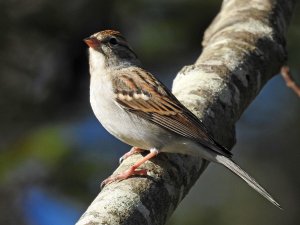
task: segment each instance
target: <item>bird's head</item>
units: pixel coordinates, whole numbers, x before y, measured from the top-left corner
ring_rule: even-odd
[[[90,59],[90,63],[100,63],[107,67],[124,67],[134,65],[139,65],[139,61],[137,56],[130,46],[126,40],[121,34],[120,32],[112,30],[105,30],[94,34],[83,40],[89,47]]]

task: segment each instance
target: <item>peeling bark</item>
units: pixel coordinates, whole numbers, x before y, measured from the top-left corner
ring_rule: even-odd
[[[294,0],[224,0],[221,10],[205,33],[203,43],[203,52],[193,65],[185,66],[178,74],[173,83],[173,92],[179,100],[201,119],[216,139],[230,149],[235,143],[235,123],[246,108],[258,94],[266,82],[277,73],[288,57],[285,48],[285,36],[295,2]],[[108,185],[99,194],[79,220],[76,225],[111,224],[135,225],[139,224],[160,225],[164,224],[207,166],[207,162],[199,158],[183,155],[162,153],[152,160],[145,163],[142,168],[147,168],[150,172],[147,177],[135,177]],[[125,160],[114,173],[119,173],[125,170],[143,155],[137,154]]]

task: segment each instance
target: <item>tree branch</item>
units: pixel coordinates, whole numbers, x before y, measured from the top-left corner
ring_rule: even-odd
[[[203,42],[204,50],[194,65],[185,66],[178,74],[173,83],[173,92],[179,100],[201,119],[219,142],[230,148],[235,143],[235,124],[245,109],[257,95],[267,81],[277,72],[286,60],[285,35],[295,2],[294,0],[225,0],[220,12],[205,33]],[[121,224],[125,225],[134,224],[163,225],[167,220],[207,166],[207,162],[199,158],[184,155],[163,153],[143,166],[152,172],[146,177],[133,177],[123,181],[110,184],[103,189],[77,223],[77,225],[106,224]],[[142,156],[138,154],[125,160],[114,173],[119,173],[125,170]]]

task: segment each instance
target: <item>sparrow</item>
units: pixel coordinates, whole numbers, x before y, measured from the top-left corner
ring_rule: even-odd
[[[112,30],[105,30],[94,34],[83,40],[89,47],[90,95],[90,101],[94,114],[106,130],[114,136],[123,142],[134,147],[120,159],[122,160],[137,152],[148,150],[148,154],[122,173],[108,178],[101,185],[105,185],[118,180],[122,180],[136,174],[143,175],[147,174],[147,171],[138,169],[146,161],[154,157],[161,152],[188,154],[200,157],[209,161],[223,165],[246,182],[251,187],[276,206],[280,208],[280,206],[268,192],[232,160],[232,153],[213,138],[200,120],[190,111],[172,94],[168,88],[150,73],[143,68],[136,54],[125,39],[120,32]]]

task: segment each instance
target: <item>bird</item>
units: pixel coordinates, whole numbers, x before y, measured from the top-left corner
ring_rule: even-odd
[[[232,160],[232,153],[226,148],[215,140],[201,121],[176,98],[167,87],[149,72],[143,68],[137,55],[130,46],[128,42],[125,38],[119,31],[111,30],[105,30],[93,34],[84,40],[88,47],[89,59],[90,83],[90,101],[93,112],[99,121],[107,131],[118,139],[127,144],[134,147],[122,157],[121,161],[138,152],[145,151],[150,152],[125,171],[117,175],[112,175],[101,183],[104,186],[113,182],[125,179],[133,175],[147,175],[147,170],[138,168],[146,161],[154,157],[161,152],[186,154],[190,155],[199,156],[204,159],[224,166],[243,180],[251,187],[277,207],[281,208],[280,204],[253,178],[236,163]]]

